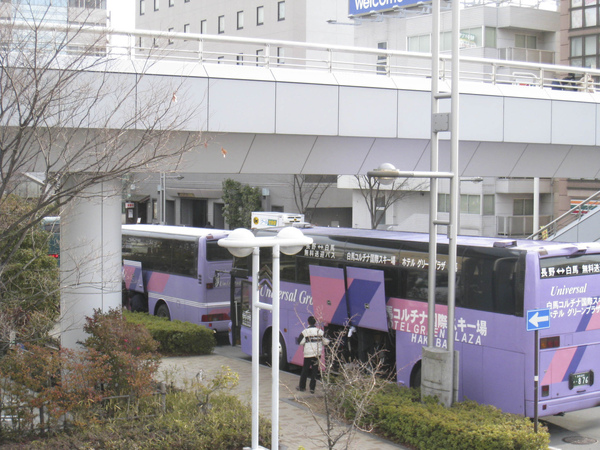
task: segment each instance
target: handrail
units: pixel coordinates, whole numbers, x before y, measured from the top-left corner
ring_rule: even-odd
[[[600,199],[600,191],[597,191],[586,199],[546,225],[542,227],[538,231],[527,237],[527,239],[537,240],[536,239],[546,240],[555,235],[560,230],[573,223],[582,219],[590,209],[583,208],[593,201]]]
[[[396,50],[298,42],[281,40],[188,33],[144,30],[127,30],[96,26],[42,23],[35,25],[35,29],[61,33],[82,33],[105,37],[102,47],[108,60],[123,58],[130,55],[139,60],[160,60],[209,64],[224,64],[262,67],[268,70],[286,68],[320,70],[331,73],[349,72],[370,74],[390,78],[410,76],[429,79],[431,75],[431,54]],[[461,55],[461,80],[495,84],[511,84],[542,88],[592,92],[599,86],[600,69],[473,57]],[[444,80],[451,80],[452,55],[440,54],[440,77]],[[32,30],[33,25],[26,22],[15,22],[12,26],[19,29]],[[529,74],[530,82],[524,84],[518,79],[524,72]],[[569,80],[564,80],[565,74],[574,74]],[[69,52],[78,52],[75,45]]]

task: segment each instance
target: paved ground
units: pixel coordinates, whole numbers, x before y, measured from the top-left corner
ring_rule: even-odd
[[[167,378],[180,385],[184,385],[184,380],[191,380],[200,372],[205,377],[210,377],[224,366],[228,366],[239,375],[240,382],[235,391],[239,396],[250,404],[251,400],[251,359],[246,355],[242,353],[239,347],[219,346],[212,355],[187,357],[179,357],[163,358],[161,366],[161,370]],[[279,449],[284,450],[316,450],[326,448],[322,441],[323,437],[313,416],[308,409],[298,404],[294,399],[297,392],[295,388],[298,384],[299,375],[287,372],[280,372],[280,413],[279,417],[280,427],[280,442]],[[367,433],[357,433],[351,443],[350,449],[371,450],[401,449],[402,447]],[[260,413],[268,417],[271,415],[271,368],[260,366]],[[313,395],[308,393],[301,393],[300,397]],[[320,389],[318,384],[315,395],[319,395]]]

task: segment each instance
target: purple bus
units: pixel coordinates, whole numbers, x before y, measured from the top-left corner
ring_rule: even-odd
[[[578,244],[476,237],[458,237],[458,245],[455,322],[452,333],[459,356],[459,400],[468,399],[495,406],[506,412],[534,417],[535,336],[539,333],[539,417],[600,405],[600,382],[595,384],[594,375],[600,368],[600,243]],[[420,386],[422,347],[427,345],[428,234],[352,229],[315,227],[303,229],[304,234],[315,241],[295,256],[281,255],[281,290],[280,363],[302,365],[302,349],[295,341],[311,314],[324,324],[327,332],[355,327],[350,342],[354,357],[363,358],[380,349],[386,349],[386,361],[401,386]],[[448,239],[439,235],[436,274],[435,346],[447,348]],[[270,311],[260,311],[260,349],[268,358],[272,332]],[[251,354],[251,310],[243,312],[241,335],[242,350]],[[269,276],[262,276],[259,285],[261,301],[270,302],[271,286]],[[270,266],[270,252],[262,252],[261,263]],[[258,235],[276,234],[278,229],[257,230]],[[535,334],[527,324],[529,318],[538,330]],[[250,263],[246,260],[235,262],[241,265]]]
[[[228,236],[228,231],[222,230],[187,227],[152,225],[122,225],[122,248],[125,303],[134,311],[148,311],[150,314],[203,325],[217,332],[227,333],[229,327],[230,315],[230,273],[233,259],[228,250],[217,245],[217,240]]]

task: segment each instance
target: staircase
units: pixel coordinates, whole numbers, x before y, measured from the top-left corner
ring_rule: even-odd
[[[600,241],[600,207],[596,208],[600,202],[600,190],[588,198],[548,224],[535,233],[527,237],[527,239],[540,240],[552,240],[564,242],[585,242]]]

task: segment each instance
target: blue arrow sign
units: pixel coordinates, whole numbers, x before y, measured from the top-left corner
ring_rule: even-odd
[[[533,331],[542,329],[546,329],[550,327],[550,309],[539,309],[537,310],[531,310],[527,311],[527,331]]]

